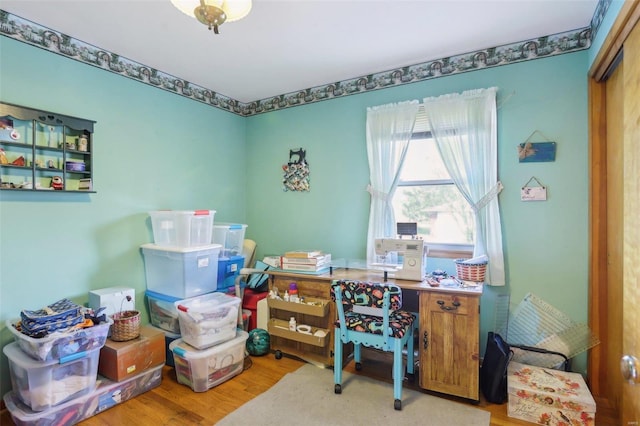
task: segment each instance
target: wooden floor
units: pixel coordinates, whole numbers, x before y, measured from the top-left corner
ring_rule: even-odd
[[[82,426],[110,425],[117,426],[132,424],[139,425],[213,425],[228,414],[277,383],[284,375],[297,369],[303,365],[303,361],[285,356],[277,361],[272,354],[259,357],[248,357],[245,361],[245,371],[232,379],[202,393],[193,392],[190,388],[178,383],[173,369],[165,366],[163,370],[163,379],[160,386],[81,422]],[[363,374],[386,381],[391,382],[391,358],[376,351],[363,350],[363,369],[356,374]],[[450,397],[448,399],[471,405],[491,413],[491,426],[518,425],[531,425],[531,423],[507,417],[507,404],[500,405],[488,403],[482,400],[478,404],[462,399]],[[604,415],[606,411],[598,408],[596,426],[613,426],[617,423]],[[9,412],[4,409],[0,414],[0,425],[13,425]],[[353,361],[344,370],[355,374]],[[260,426],[260,419],[253,419],[248,424]],[[417,385],[406,382],[406,386],[418,390]],[[444,396],[420,390],[426,394]]]

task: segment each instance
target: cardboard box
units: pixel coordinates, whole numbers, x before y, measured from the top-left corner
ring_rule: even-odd
[[[133,340],[122,342],[117,342],[107,339],[105,346],[101,349],[98,370],[99,374],[109,379],[116,381],[121,381],[154,367],[164,364],[166,360],[165,335],[163,331],[151,326],[147,325],[140,328],[140,336]]]
[[[522,364],[513,361],[509,363],[507,380],[508,388],[508,416],[543,425],[578,425],[591,426],[595,425],[596,404],[587,386],[580,374]]]

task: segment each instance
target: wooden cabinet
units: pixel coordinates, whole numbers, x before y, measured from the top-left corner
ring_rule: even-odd
[[[420,325],[419,338],[420,366],[419,370],[420,386],[425,389],[479,401],[479,321],[480,295],[432,291],[422,291],[420,295]]]
[[[284,354],[292,355],[314,364],[324,366],[333,366],[334,358],[334,323],[337,317],[335,305],[330,296],[330,280],[317,278],[310,276],[286,274],[281,275],[273,274],[270,280],[269,290],[276,288],[282,296],[291,282],[295,282],[300,296],[313,304],[302,304],[272,299],[268,299],[269,315],[268,329],[270,336],[270,345],[278,359]],[[291,317],[295,317],[297,325],[309,325],[311,334],[289,331],[289,321]],[[344,360],[349,360],[349,356],[352,352],[352,344],[344,347]]]
[[[417,303],[406,299],[402,306],[419,312],[418,346],[419,350],[419,385],[425,389],[479,401],[479,368],[480,300],[484,287],[432,287],[422,282],[398,280],[388,280],[400,286],[406,295],[417,295]],[[268,300],[270,317],[269,330],[272,350],[276,352],[276,357],[286,353],[322,366],[333,366],[334,326],[337,316],[335,305],[330,296],[330,285],[334,279],[350,279],[382,282],[384,278],[379,271],[338,269],[326,274],[310,275],[270,270],[270,290],[277,288],[280,294],[284,294],[290,283],[295,282],[301,296],[317,300],[320,304],[309,307],[288,302]],[[327,333],[323,339],[290,331],[288,325],[291,316],[295,317],[297,324],[307,324],[314,330],[323,330]],[[353,344],[343,346],[344,365],[352,359]]]
[[[57,190],[65,192],[93,192],[93,131],[94,121],[4,103],[0,103],[0,190],[29,191]]]

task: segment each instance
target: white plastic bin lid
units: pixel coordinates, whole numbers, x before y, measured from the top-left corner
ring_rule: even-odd
[[[219,253],[223,247],[219,244],[212,244],[203,246],[185,247],[166,246],[158,245],[152,243],[149,243],[141,245],[142,250],[145,251],[171,252],[180,253],[208,252]]]
[[[172,352],[186,359],[196,359],[207,358],[217,353],[223,352],[237,345],[242,342],[245,342],[248,338],[248,333],[241,329],[237,329],[236,337],[230,340],[205,349],[197,349],[190,345],[184,342],[182,338],[175,340],[169,344],[169,348]]]
[[[203,295],[181,300],[175,302],[176,309],[180,310],[184,312],[192,311],[200,313],[208,313],[214,311],[218,308],[227,305],[236,304],[240,304],[240,298],[227,294],[219,292],[214,292],[212,293],[208,293]]]
[[[167,215],[183,215],[196,216],[211,215],[215,215],[216,210],[159,210],[155,211],[150,211],[149,214],[150,216]]]
[[[33,359],[22,351],[17,342],[13,342],[3,347],[3,351],[10,360],[20,367],[27,370],[33,370],[42,368],[57,364],[63,364],[92,355],[96,351],[101,351],[100,347],[87,351],[78,352],[56,360],[46,361],[41,361]]]

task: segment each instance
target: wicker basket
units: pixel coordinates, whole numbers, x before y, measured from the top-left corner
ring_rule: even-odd
[[[484,282],[487,264],[489,262],[484,262],[476,264],[470,264],[462,263],[468,259],[456,259],[455,262],[456,264],[457,278],[462,281],[480,282]]]
[[[140,315],[139,311],[133,310],[128,311],[122,311],[112,315],[113,323],[111,327],[111,340],[116,341],[128,341],[137,338],[140,334]]]

